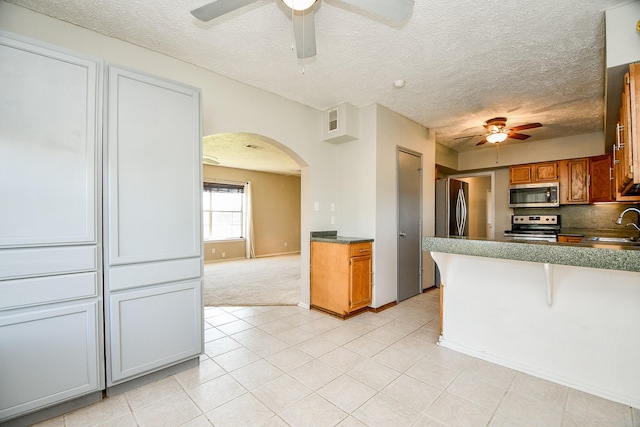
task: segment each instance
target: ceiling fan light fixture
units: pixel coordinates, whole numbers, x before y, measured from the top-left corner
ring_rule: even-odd
[[[313,6],[313,4],[317,1],[315,0],[282,0],[285,4],[286,5],[290,8],[297,11],[303,11],[308,9]]]
[[[494,132],[496,133],[491,133],[487,135],[486,140],[490,143],[498,143],[502,142],[506,140],[508,135],[504,132]]]

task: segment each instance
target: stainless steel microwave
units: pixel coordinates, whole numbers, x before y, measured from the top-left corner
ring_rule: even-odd
[[[559,182],[550,182],[548,183],[539,183],[512,185],[509,188],[509,207],[513,208],[526,207],[559,207]]]

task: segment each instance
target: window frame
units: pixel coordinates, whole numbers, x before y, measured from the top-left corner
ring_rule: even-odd
[[[204,180],[202,191],[203,203],[202,216],[203,242],[237,242],[246,241],[246,214],[247,204],[246,195],[247,187],[246,183],[226,181],[208,181]],[[236,236],[224,238],[216,237],[212,237],[213,215],[217,212],[227,212],[240,213],[240,230],[241,236]],[[237,193],[242,194],[240,211],[219,210],[209,209],[213,207],[211,201],[207,208],[204,203],[204,194],[207,190],[212,193],[218,192],[207,189],[217,188],[222,189],[226,189],[229,191],[218,191],[220,193]],[[205,218],[208,214],[208,230],[206,227]],[[206,235],[210,236],[207,239]]]

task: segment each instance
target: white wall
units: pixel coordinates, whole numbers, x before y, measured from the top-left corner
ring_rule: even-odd
[[[640,17],[640,2],[636,1],[625,5],[605,11],[606,17],[606,64],[608,68],[640,61],[640,38],[636,29],[636,25]]]
[[[198,87],[202,92],[204,135],[226,132],[247,132],[265,136],[277,142],[279,147],[291,155],[301,165],[301,304],[309,304],[309,234],[311,230],[337,230],[342,234],[375,238],[374,269],[374,307],[396,300],[396,145],[423,153],[424,179],[424,235],[433,235],[433,220],[435,135],[423,127],[387,109],[374,105],[361,109],[361,138],[355,141],[336,145],[321,141],[322,112],[205,70],[188,63],[33,12],[0,0],[0,29],[43,42],[102,58],[106,61]],[[434,274],[428,271],[431,258],[427,255],[425,278],[431,278]],[[336,212],[330,210],[331,202],[336,204]],[[317,201],[319,210],[313,209]],[[333,215],[336,223],[330,224]]]
[[[308,237],[311,229],[327,229],[328,221],[311,207],[314,200],[328,201],[333,190],[325,178],[326,171],[330,169],[333,152],[328,145],[321,140],[321,112],[283,98],[224,77],[179,60],[36,13],[24,8],[0,1],[0,30],[9,31],[19,35],[102,58],[107,61],[194,86],[202,89],[203,117],[203,135],[227,132],[248,132],[266,136],[281,143],[280,148],[289,153],[301,165],[301,234],[302,238],[301,251],[301,301],[306,304],[309,300],[309,250]]]
[[[458,180],[469,183],[469,238],[479,237],[484,238],[489,237],[487,227],[490,220],[488,213],[487,203],[490,202],[491,180],[490,176],[475,176],[471,177],[461,178]]]
[[[377,105],[375,109],[377,127],[376,128],[377,152],[376,165],[376,235],[376,254],[374,263],[375,283],[373,307],[379,307],[397,299],[397,204],[396,149],[400,146],[422,154],[423,176],[423,235],[433,235],[435,214],[435,133],[412,121],[384,107]],[[423,253],[423,287],[433,286],[434,265],[428,253]]]
[[[595,156],[604,154],[604,133],[598,132],[588,134],[537,141],[502,145],[499,148],[493,145],[483,148],[458,153],[458,171],[464,171],[477,169],[494,168],[510,165]]]
[[[436,146],[435,162],[437,164],[453,170],[458,170],[458,152],[443,145],[437,143]]]

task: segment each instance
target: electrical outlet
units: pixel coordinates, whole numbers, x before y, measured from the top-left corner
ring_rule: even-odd
[[[284,247],[287,247],[288,245],[288,243],[286,242],[284,242]]]
[[[335,225],[335,216],[331,216],[330,219],[330,223],[333,225]]]
[[[214,248],[212,248],[211,251],[212,254],[215,254],[216,253],[216,249]]]
[[[221,255],[222,258],[225,258],[226,255],[225,252],[222,252]]]

